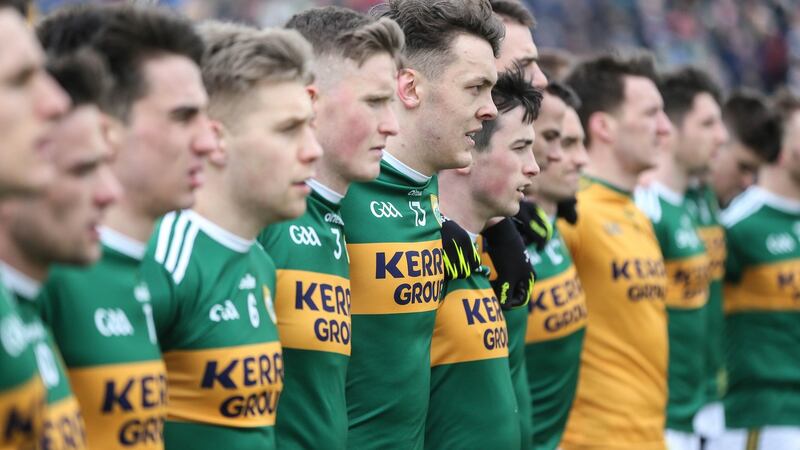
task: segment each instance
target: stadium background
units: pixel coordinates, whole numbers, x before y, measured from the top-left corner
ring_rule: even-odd
[[[796,93],[800,93],[800,0],[525,0],[537,16],[539,24],[534,34],[538,46],[563,48],[579,55],[610,49],[623,52],[642,47],[654,50],[663,69],[686,64],[697,64],[708,70],[727,88],[746,86],[769,92],[786,84]],[[178,8],[195,19],[212,17],[232,19],[266,26],[283,24],[293,13],[314,5],[337,4],[364,11],[380,1],[374,0],[162,0],[159,2]],[[79,2],[83,0],[36,0],[40,13],[44,13],[61,4]]]

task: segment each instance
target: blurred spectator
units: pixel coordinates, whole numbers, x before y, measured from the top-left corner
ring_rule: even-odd
[[[721,83],[729,88],[747,86],[770,92],[785,84],[800,94],[800,0],[522,0],[531,7],[537,17],[536,40],[540,47],[561,48],[580,56],[610,50],[624,52],[643,47],[651,49],[657,56],[663,68],[692,64],[706,69]],[[195,19],[215,17],[266,26],[282,25],[291,15],[310,6],[333,4],[364,11],[382,2],[378,0],[162,0],[158,1],[180,9]],[[36,0],[37,6],[44,13],[61,4],[90,0]],[[116,0],[92,0],[98,2]],[[139,0],[154,2],[159,0]]]

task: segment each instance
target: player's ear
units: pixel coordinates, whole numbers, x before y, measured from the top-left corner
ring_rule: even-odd
[[[225,126],[222,122],[216,120],[212,120],[210,125],[216,139],[216,144],[213,151],[208,155],[208,159],[211,164],[220,167],[226,166],[228,157],[226,142],[227,138],[229,135]]]
[[[589,118],[588,125],[589,130],[592,134],[592,139],[598,139],[604,142],[612,142],[616,133],[617,121],[612,115],[601,111],[593,113]]]
[[[123,130],[124,125],[117,119],[107,114],[103,113],[101,116],[101,132],[104,140],[108,145],[114,155],[121,145]]]
[[[423,78],[421,73],[415,70],[407,68],[403,68],[398,71],[397,78],[397,96],[403,106],[407,109],[413,109],[418,107],[420,103],[420,95],[423,90],[420,82]]]

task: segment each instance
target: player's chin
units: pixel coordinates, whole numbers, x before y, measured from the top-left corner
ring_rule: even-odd
[[[195,191],[191,188],[187,188],[182,191],[172,199],[172,206],[167,212],[175,210],[179,210],[186,209],[193,207],[195,203],[196,199]]]
[[[516,215],[519,211],[520,205],[519,203],[521,199],[519,191],[514,191],[514,195],[510,194],[501,202],[499,202],[495,205],[493,217],[510,217]]]
[[[297,218],[303,215],[306,211],[306,195],[300,196],[295,196],[287,201],[281,211],[281,215],[284,220],[289,220]]]
[[[473,147],[457,149],[450,153],[450,157],[443,161],[442,161],[438,170],[457,169],[469,167],[472,163],[473,159],[471,149]]]
[[[76,248],[66,254],[62,255],[60,263],[78,266],[87,266],[95,263],[100,259],[102,252],[100,244],[89,239],[88,239],[78,248]]]
[[[355,182],[366,182],[371,181],[375,179],[379,176],[380,172],[380,159],[376,163],[362,166],[352,171],[349,177],[350,181]]]

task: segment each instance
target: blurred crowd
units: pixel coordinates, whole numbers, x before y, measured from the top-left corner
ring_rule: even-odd
[[[665,68],[687,64],[695,64],[709,70],[723,86],[729,88],[747,86],[770,92],[783,85],[789,85],[795,92],[800,92],[800,0],[526,0],[538,19],[535,37],[540,46],[562,48],[579,55],[591,54],[610,49],[622,52],[643,47],[654,51]],[[212,17],[227,18],[266,26],[283,24],[292,14],[316,4],[336,4],[363,11],[382,1],[375,0],[159,0],[183,10],[195,19]],[[38,0],[40,9],[46,11],[56,5],[80,0]]]

